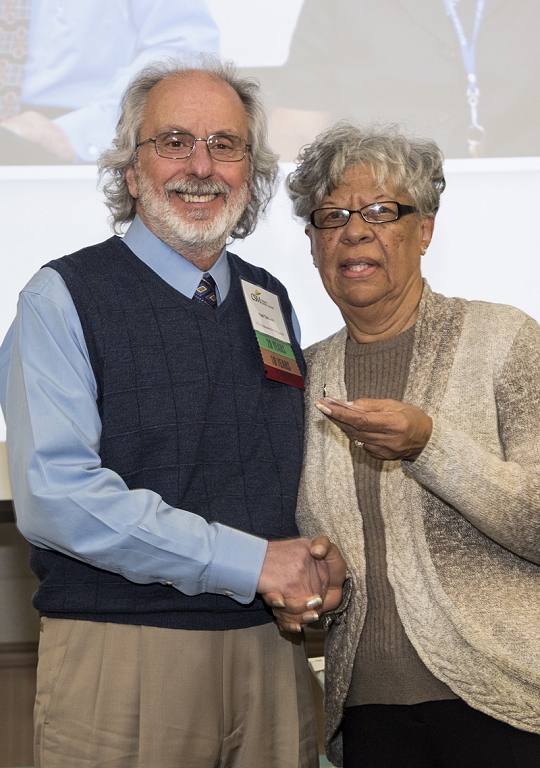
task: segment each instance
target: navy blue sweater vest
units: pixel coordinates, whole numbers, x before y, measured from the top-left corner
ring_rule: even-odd
[[[240,286],[241,277],[279,295],[293,347],[303,374],[305,365],[291,325],[291,306],[284,287],[268,273],[230,254],[231,286],[227,298],[215,311],[183,296],[138,259],[118,237],[49,263],[65,280],[79,315],[98,387],[98,405],[102,423],[100,454],[102,465],[118,473],[130,489],[147,488],[157,492],[169,505],[268,539],[297,536],[294,515],[301,464],[303,431],[303,393],[296,388],[266,379],[262,360]],[[44,616],[189,629],[236,629],[271,621],[270,613],[259,596],[247,607],[225,596],[209,594],[189,596],[161,583],[142,585],[53,551],[34,547],[31,565],[41,581],[33,603]]]

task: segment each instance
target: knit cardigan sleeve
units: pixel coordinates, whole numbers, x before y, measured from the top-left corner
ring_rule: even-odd
[[[513,553],[534,563],[540,564],[540,328],[534,320],[527,317],[494,378],[493,390],[496,404],[501,450],[499,455],[484,447],[482,435],[472,434],[466,425],[456,425],[454,420],[435,415],[433,421],[433,433],[422,454],[413,462],[403,462],[404,467],[424,486],[457,510],[480,531]]]

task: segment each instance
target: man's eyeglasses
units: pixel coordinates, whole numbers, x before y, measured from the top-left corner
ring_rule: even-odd
[[[150,142],[154,143],[156,153],[161,157],[172,159],[185,159],[192,154],[198,141],[204,141],[212,158],[222,162],[237,162],[243,159],[251,146],[245,140],[238,136],[223,134],[212,135],[207,138],[197,138],[191,134],[178,131],[171,131],[162,133],[138,143],[137,148]]]
[[[357,210],[352,210],[337,208],[323,208],[313,211],[310,215],[311,224],[315,227],[321,229],[328,229],[341,227],[346,225],[353,213],[358,213],[366,222],[376,224],[389,222],[398,220],[401,216],[417,212],[415,206],[404,205],[394,201],[383,201],[367,205]]]

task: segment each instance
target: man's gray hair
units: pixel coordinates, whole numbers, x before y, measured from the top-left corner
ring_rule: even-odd
[[[223,81],[232,87],[238,95],[246,111],[249,126],[251,199],[231,234],[232,238],[244,238],[254,230],[259,216],[265,209],[273,196],[278,172],[278,157],[271,149],[267,141],[267,118],[258,83],[255,79],[242,77],[232,62],[224,61],[210,54],[197,54],[184,60],[169,58],[151,63],[143,68],[132,80],[124,92],[121,104],[121,111],[112,148],[103,152],[98,163],[100,178],[108,207],[111,213],[111,222],[115,231],[120,232],[123,224],[130,222],[136,214],[136,202],[129,192],[125,176],[127,168],[137,164],[137,143],[140,139],[140,129],[143,122],[147,97],[152,88],[164,79],[178,77],[197,71],[206,73]]]
[[[308,222],[311,211],[319,207],[325,197],[333,192],[340,184],[347,169],[361,164],[369,167],[376,187],[386,194],[388,182],[394,185],[397,194],[407,194],[416,208],[418,218],[436,214],[445,184],[442,165],[444,155],[433,140],[407,135],[397,124],[364,126],[348,121],[341,121],[317,136],[313,143],[303,148],[299,155],[297,168],[287,177],[286,187],[293,204],[293,211],[296,216]]]

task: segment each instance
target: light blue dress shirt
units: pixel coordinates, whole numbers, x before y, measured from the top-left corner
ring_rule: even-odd
[[[146,489],[129,490],[119,474],[101,466],[99,454],[101,423],[96,403],[97,388],[78,314],[62,277],[52,268],[41,268],[20,294],[17,316],[0,350],[0,397],[7,424],[7,443],[12,487],[19,529],[31,543],[70,555],[91,565],[120,574],[135,583],[168,583],[190,596],[205,592],[228,595],[243,604],[253,600],[266,552],[267,541],[218,523],[208,524],[201,516],[166,505],[157,493]],[[153,235],[137,216],[123,239],[130,249],[163,279],[186,296],[192,297],[203,273]],[[230,288],[230,267],[224,250],[210,272],[216,282],[218,303],[223,302]],[[294,316],[295,335],[299,338],[298,322]]]
[[[197,51],[219,53],[219,32],[204,0],[69,0],[31,0],[28,36],[28,54],[21,94],[22,101],[32,105],[65,108],[73,111],[54,120],[67,136],[80,162],[95,162],[101,150],[110,145],[115,132],[121,95],[129,81],[145,64],[154,59]]]

